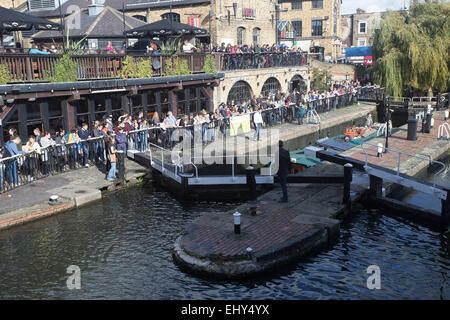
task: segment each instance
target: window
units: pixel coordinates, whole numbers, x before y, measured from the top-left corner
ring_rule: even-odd
[[[146,16],[140,15],[134,15],[133,17],[144,22],[147,22],[147,20]]]
[[[250,86],[247,82],[243,81],[237,81],[230,90],[229,95],[228,93],[227,103],[231,103],[233,100],[236,105],[242,101],[251,99],[253,94]]]
[[[180,15],[176,13],[172,12],[168,12],[170,13],[166,13],[161,16],[163,20],[164,19],[167,19],[171,21],[178,22],[180,22]]]
[[[365,34],[366,32],[366,23],[365,21],[361,21],[360,23],[359,21],[359,27],[358,29],[360,34]]]
[[[302,21],[291,21],[294,32],[294,36],[297,37],[302,37]]]
[[[237,30],[237,42],[238,46],[239,44],[241,45],[245,43],[245,28],[241,27],[238,27]]]
[[[367,43],[366,38],[358,38],[358,47],[362,47],[366,46]]]
[[[313,0],[312,3],[312,8],[315,9],[322,9],[323,7],[323,0]]]
[[[251,8],[243,8],[243,10],[242,14],[244,18],[249,19],[254,19],[256,16],[256,10]]]
[[[302,0],[292,0],[291,9],[294,10],[302,10]]]
[[[271,77],[272,78],[267,79],[263,86],[261,90],[261,95],[262,93],[263,97],[268,97],[271,95],[275,95],[277,91],[281,90],[281,86],[279,81],[275,78]]]
[[[253,43],[255,44],[259,44],[260,42],[260,29],[258,28],[254,28],[253,31]]]
[[[323,31],[322,24],[322,20],[312,20],[312,36],[322,36],[322,29]]]

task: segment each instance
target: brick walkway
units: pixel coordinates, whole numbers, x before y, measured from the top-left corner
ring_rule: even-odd
[[[444,122],[444,118],[443,113],[439,113],[434,116],[435,120],[434,126],[431,130],[429,134],[421,133],[421,123],[418,124],[417,141],[407,140],[407,125],[403,126],[389,138],[389,150],[396,150],[415,155],[426,157],[431,156],[434,160],[450,148],[450,140],[437,140],[438,126]],[[398,153],[393,151],[386,153],[380,158],[377,157],[377,147],[366,145],[364,147],[368,154],[368,162],[372,164],[378,165],[395,170],[397,170],[398,160]],[[400,168],[400,172],[410,175],[416,175],[424,166],[428,164],[428,161],[422,161],[416,158],[409,157],[406,155],[401,155],[400,159],[401,163]],[[361,147],[355,147],[341,154],[341,155],[364,161],[366,160],[366,154],[362,151]],[[385,137],[371,139],[369,143],[374,144],[382,143],[383,147],[385,144]]]

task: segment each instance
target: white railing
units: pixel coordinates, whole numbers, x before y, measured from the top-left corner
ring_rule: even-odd
[[[445,135],[446,135],[446,139],[449,140],[450,138],[450,124],[447,122],[446,122],[442,124],[438,127],[438,139],[439,139]]]
[[[437,183],[436,182],[436,178],[440,175],[444,175],[448,170],[445,164],[446,163],[440,162],[442,161],[433,160],[429,157],[424,157],[407,153],[393,149],[389,148],[384,148],[384,149],[398,154],[396,174],[399,178],[400,176],[401,156],[403,155],[427,161],[431,163],[435,163],[440,165],[442,167],[439,171],[434,174],[433,179],[433,187],[435,188]],[[378,148],[378,145],[369,143],[367,142],[363,142],[362,141],[361,146],[362,149],[365,154],[365,167],[368,167],[369,161],[368,162],[368,157],[369,155],[367,151],[364,147],[364,145],[368,145],[373,147]],[[401,182],[401,179],[398,179],[398,182]]]

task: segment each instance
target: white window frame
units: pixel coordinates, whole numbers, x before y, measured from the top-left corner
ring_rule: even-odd
[[[359,21],[358,24],[358,34],[367,34],[367,30],[368,24],[367,26],[367,21]],[[365,32],[361,32],[361,24],[364,23],[365,25]]]
[[[357,41],[358,47],[362,47],[367,46],[367,38],[358,38]],[[364,41],[364,45],[360,45],[360,41]]]

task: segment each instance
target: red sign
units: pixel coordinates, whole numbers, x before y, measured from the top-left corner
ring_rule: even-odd
[[[197,27],[199,28],[200,26],[200,18],[196,17],[188,17],[188,24],[192,26]]]

